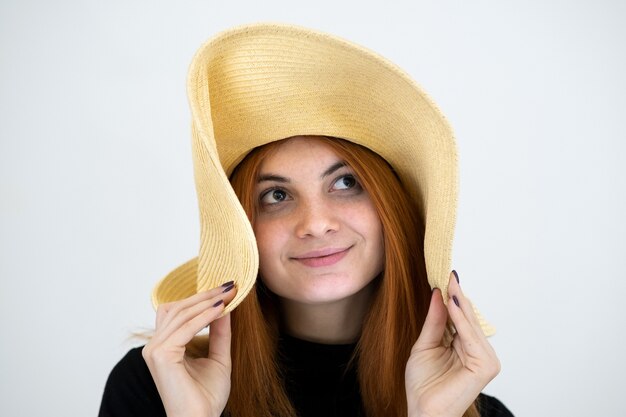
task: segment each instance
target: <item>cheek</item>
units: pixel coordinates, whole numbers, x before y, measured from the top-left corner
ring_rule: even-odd
[[[281,248],[285,247],[283,245],[280,230],[275,224],[274,226],[269,222],[265,222],[261,221],[256,223],[253,228],[257,242],[259,254],[259,268],[260,278],[268,289],[273,293],[278,294],[282,284],[279,279],[277,282],[276,278],[280,276],[280,261]]]
[[[272,222],[266,221],[257,221],[253,228],[257,242],[259,253],[259,260],[261,270],[268,265],[271,265],[273,259],[276,260],[280,258],[281,249],[284,245],[284,233],[281,233],[281,228]]]
[[[352,218],[354,219],[358,219],[358,225],[355,225],[366,240],[372,258],[372,263],[379,265],[381,270],[384,262],[384,241],[382,224],[378,215],[373,206],[368,206],[366,210],[361,210],[359,214],[354,214]]]
[[[267,228],[262,224],[256,223],[253,229],[255,234],[255,236],[260,257],[260,263],[263,256],[263,254],[268,252],[271,245],[268,239],[267,232]]]
[[[363,206],[351,213],[348,217],[353,223],[355,228],[372,243],[378,246],[382,243],[382,224],[376,211],[371,203],[363,207]]]

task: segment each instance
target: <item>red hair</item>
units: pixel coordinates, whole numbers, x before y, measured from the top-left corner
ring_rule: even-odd
[[[337,138],[320,138],[351,167],[363,187],[368,193],[378,213],[383,229],[385,253],[383,274],[377,283],[376,292],[363,324],[363,328],[354,355],[363,403],[368,416],[406,416],[405,368],[412,347],[418,336],[427,314],[431,293],[426,274],[423,250],[423,220],[389,164],[375,153],[364,147]],[[259,279],[254,289],[232,313],[232,387],[226,410],[231,417],[295,417],[296,413],[285,391],[277,359],[278,329],[278,314],[274,297]],[[231,177],[231,183],[250,220],[254,224],[258,204],[253,191],[262,161],[281,143],[275,142],[253,150],[239,165]],[[464,417],[479,416],[477,408],[473,404]]]

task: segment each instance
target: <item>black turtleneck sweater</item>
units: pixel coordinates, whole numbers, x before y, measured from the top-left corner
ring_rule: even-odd
[[[353,366],[347,367],[355,348],[355,344],[337,345],[320,344],[305,341],[288,336],[283,336],[279,343],[280,361],[285,374],[285,385],[288,396],[301,417],[317,417],[322,416],[335,417],[350,417],[365,416],[359,391],[355,370]]]
[[[328,345],[309,342],[283,335],[279,343],[279,359],[283,366],[287,393],[300,417],[350,417],[365,416],[354,368],[347,366],[355,347],[355,344],[341,345]],[[99,414],[100,417],[136,417],[140,416],[165,417],[166,415],[156,387],[138,347],[130,350],[112,370],[105,387]],[[510,412],[498,399],[482,394],[479,398],[481,417],[513,417]]]

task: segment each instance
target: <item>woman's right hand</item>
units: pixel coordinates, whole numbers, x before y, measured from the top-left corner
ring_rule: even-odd
[[[225,307],[233,298],[236,292],[232,281],[211,290],[199,293],[183,300],[160,305],[157,310],[155,334],[143,349],[142,353],[157,387],[168,417],[210,416],[219,417],[226,406],[231,386],[231,331],[229,314],[219,318]],[[185,355],[185,347],[199,331],[210,325],[208,358],[190,358]]]

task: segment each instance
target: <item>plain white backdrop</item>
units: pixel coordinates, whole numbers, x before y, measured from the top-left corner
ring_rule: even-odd
[[[157,1],[1,0],[0,17],[0,416],[95,416],[109,371],[129,348],[141,342],[129,339],[132,332],[152,328],[154,314],[150,302],[151,287],[158,279],[197,252],[199,231],[191,161],[189,115],[185,92],[186,69],[194,52],[208,37],[230,26],[259,21],[292,23],[330,32],[375,50],[401,66],[428,91],[455,127],[460,155],[461,191],[453,266],[459,271],[463,287],[499,331],[492,339],[504,368],[485,391],[500,398],[517,416],[622,416],[626,311],[625,300],[626,126],[626,3],[618,1],[419,1],[366,3],[362,1]]]

